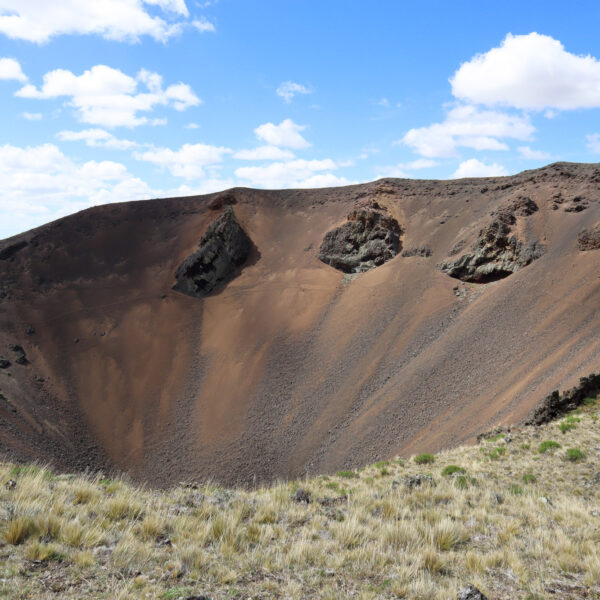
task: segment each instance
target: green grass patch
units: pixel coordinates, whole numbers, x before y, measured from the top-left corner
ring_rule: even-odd
[[[509,492],[514,495],[522,495],[523,493],[523,489],[518,485],[514,484],[509,487]]]
[[[193,590],[190,588],[174,587],[169,589],[163,594],[162,599],[165,600],[175,600],[180,598],[187,597],[191,595]]]
[[[596,398],[589,397],[584,399],[582,404],[585,406],[591,406],[595,405],[597,400]]]
[[[558,425],[560,430],[564,435],[568,431],[576,429],[578,423],[580,423],[580,419],[572,415],[570,415]]]
[[[339,477],[351,479],[349,478],[357,478],[360,476],[355,471],[349,470],[339,470],[337,474]]]
[[[530,473],[525,473],[522,477],[523,482],[527,484],[534,483],[536,482],[536,478],[534,474]]]
[[[431,464],[435,461],[435,457],[431,454],[421,454],[414,457],[414,462],[419,465],[427,464]]]
[[[442,476],[448,476],[452,475],[456,473],[462,474],[466,473],[466,469],[456,465],[448,465],[441,472]]]
[[[506,434],[504,433],[499,433],[489,438],[488,437],[486,441],[493,443],[505,438]]]
[[[566,452],[566,456],[568,461],[575,462],[585,460],[586,456],[580,449],[576,448],[569,448]]]
[[[546,440],[541,443],[538,448],[538,453],[543,454],[550,450],[557,449],[561,448],[561,446],[558,442],[551,440]]]
[[[492,460],[497,460],[503,456],[506,452],[506,447],[504,446],[499,446],[494,449],[488,453],[488,457]]]

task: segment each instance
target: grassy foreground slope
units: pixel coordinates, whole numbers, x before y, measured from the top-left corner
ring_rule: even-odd
[[[600,598],[600,435],[597,410],[600,401],[589,399],[581,409],[554,423],[496,435],[474,447],[462,447],[436,455],[379,463],[356,472],[350,471],[250,491],[225,489],[210,485],[183,484],[166,492],[135,487],[120,479],[52,474],[48,469],[0,464],[0,598],[133,598],[170,599],[206,596],[212,599],[237,598],[453,598],[466,583],[473,583],[490,598]]]

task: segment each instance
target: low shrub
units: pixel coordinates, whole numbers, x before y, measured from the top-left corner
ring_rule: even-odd
[[[527,473],[522,476],[522,478],[523,482],[528,484],[529,483],[534,483],[536,482],[536,478],[534,474],[530,473]]]
[[[448,465],[441,472],[442,476],[449,476],[458,473],[462,474],[467,473],[465,469],[459,466],[455,465]]]
[[[427,464],[431,464],[435,461],[435,457],[431,454],[421,454],[414,457],[414,462],[419,465]]]

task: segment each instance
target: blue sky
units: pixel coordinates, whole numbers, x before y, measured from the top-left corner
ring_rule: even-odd
[[[597,2],[413,2],[333,0],[59,0],[0,0],[0,237],[6,237],[92,205],[118,201],[209,192],[238,185],[269,188],[326,186],[368,181],[383,176],[433,178],[511,174],[557,160],[597,162],[600,155],[600,39],[597,34],[600,10]]]

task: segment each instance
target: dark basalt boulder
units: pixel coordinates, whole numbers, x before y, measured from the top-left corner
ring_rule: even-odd
[[[9,349],[13,352],[16,364],[25,365],[29,364],[26,354],[22,346],[15,344],[10,344]]]
[[[423,246],[411,248],[403,251],[402,253],[402,257],[414,257],[416,256],[426,258],[431,257],[433,253],[431,248],[427,245],[421,245]]]
[[[400,252],[402,228],[396,220],[391,215],[387,214],[387,209],[376,202],[359,203],[347,218],[347,222],[326,234],[320,247],[318,258],[323,262],[345,273],[361,273],[379,266],[393,258]]]
[[[558,390],[554,391],[545,398],[531,413],[525,425],[540,425],[554,420],[560,417],[569,411],[573,410],[582,404],[586,398],[596,398],[600,393],[600,375],[592,374],[587,377],[580,378],[579,384],[573,388],[560,394]]]
[[[582,230],[578,235],[578,247],[580,251],[584,251],[595,250],[600,249],[600,225],[597,225],[594,229],[590,230],[586,229]]]
[[[471,252],[467,253],[452,261],[441,263],[438,268],[452,277],[468,282],[485,283],[504,278],[526,266],[544,254],[545,248],[536,241],[528,243],[517,238],[512,232],[513,227],[517,222],[517,217],[526,217],[537,211],[539,207],[530,199],[521,197],[491,215],[495,218],[488,225],[481,230]]]
[[[251,254],[253,246],[252,242],[239,224],[231,206],[227,206],[221,216],[210,225],[200,242],[198,250],[184,260],[176,271],[175,275],[177,282],[173,289],[194,297],[205,297],[220,290],[228,283],[237,276]]]

